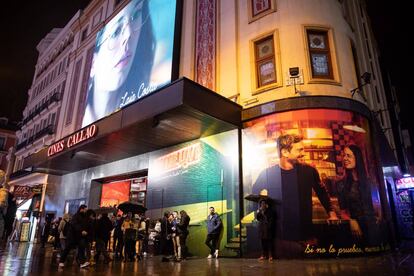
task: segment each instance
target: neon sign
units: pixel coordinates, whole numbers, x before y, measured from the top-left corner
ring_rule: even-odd
[[[71,135],[67,138],[61,140],[49,146],[47,154],[48,154],[48,158],[56,154],[61,152],[66,148],[70,148],[89,139],[93,137],[97,134],[97,126],[93,124]]]

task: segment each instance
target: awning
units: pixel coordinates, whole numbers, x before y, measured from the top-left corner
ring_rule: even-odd
[[[119,160],[160,149],[181,143],[235,129],[241,128],[241,106],[222,96],[188,79],[184,78],[178,80],[163,88],[107,117],[95,122],[97,129],[97,135],[90,139],[60,152],[48,158],[47,147],[25,159],[24,168],[33,167],[35,171],[41,171],[47,173],[61,175]]]

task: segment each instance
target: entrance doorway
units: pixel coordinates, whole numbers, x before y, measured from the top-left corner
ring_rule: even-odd
[[[144,206],[146,205],[147,191],[147,170],[128,174],[112,176],[100,179],[92,180],[89,204],[89,208],[110,207],[116,207],[123,202],[130,201],[138,203]]]

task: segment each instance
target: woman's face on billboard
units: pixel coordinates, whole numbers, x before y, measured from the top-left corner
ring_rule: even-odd
[[[354,169],[356,166],[356,159],[354,154],[347,146],[344,150],[344,154],[343,161],[345,168],[349,170]]]
[[[134,60],[141,29],[147,18],[143,18],[142,12],[144,1],[133,1],[128,5],[115,17],[111,21],[104,29],[102,35],[102,41],[99,50],[95,54],[93,64],[93,76],[95,79],[95,87],[100,91],[113,91],[119,88],[123,83],[128,75],[129,71]]]

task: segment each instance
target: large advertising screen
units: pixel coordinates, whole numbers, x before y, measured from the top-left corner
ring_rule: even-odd
[[[87,91],[86,105],[82,123],[82,128],[150,94],[162,86],[170,82],[172,77],[174,36],[176,11],[177,5],[176,0],[132,0],[99,31],[97,35]]]
[[[380,196],[381,182],[371,140],[368,120],[359,114],[341,110],[311,109],[285,112],[271,115],[248,122],[244,131],[243,144],[245,215],[243,221],[246,228],[248,254],[267,256],[271,254],[286,257],[315,256],[327,256],[342,257],[356,254],[378,252],[389,248],[387,241],[387,225],[383,218]],[[269,244],[273,242],[272,251],[262,252],[261,241]]]

